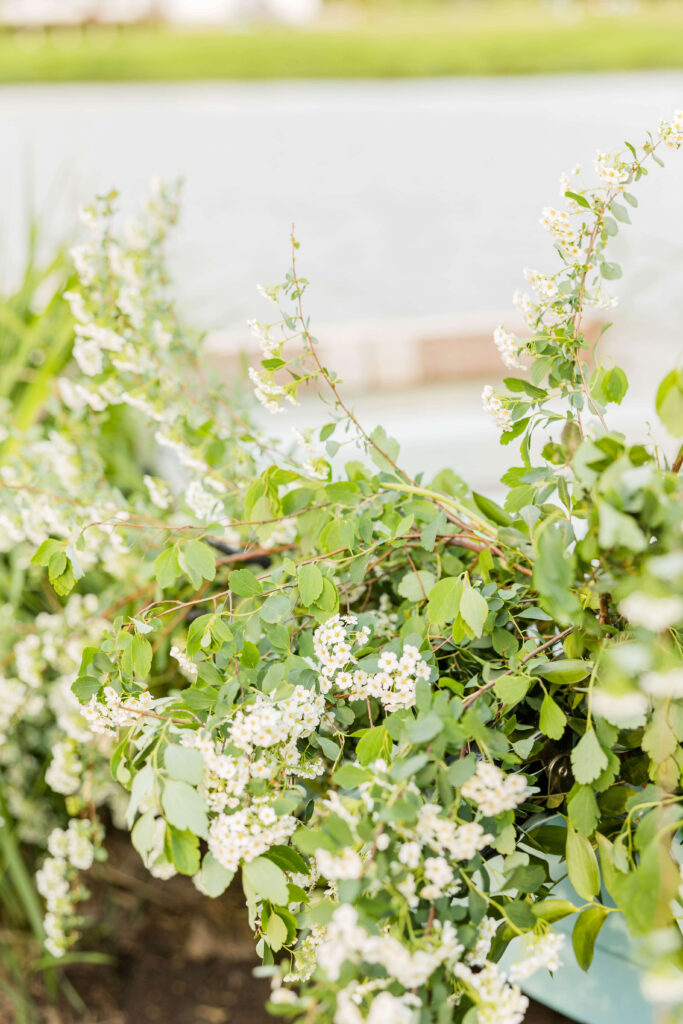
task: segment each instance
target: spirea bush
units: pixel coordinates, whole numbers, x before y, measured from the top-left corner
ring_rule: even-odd
[[[102,819],[121,824],[153,876],[185,874],[208,896],[217,897],[236,878],[243,888],[258,952],[272,981],[271,1012],[307,1024],[518,1024],[526,1012],[525,979],[573,954],[585,970],[607,915],[620,913],[650,963],[643,987],[676,1020],[683,1019],[683,944],[677,921],[683,754],[683,550],[682,453],[643,436],[634,443],[609,427],[609,406],[626,398],[625,371],[588,350],[583,323],[588,309],[614,305],[607,288],[622,273],[607,247],[638,205],[632,188],[683,141],[683,112],[641,145],[595,159],[596,185],[585,185],[578,169],[562,179],[563,206],[541,214],[555,250],[548,272],[524,271],[533,293],[514,296],[529,330],[520,338],[499,326],[493,339],[512,372],[500,392],[487,386],[482,399],[517,458],[505,474],[502,505],[473,491],[449,468],[429,482],[402,470],[398,445],[380,426],[370,432],[347,405],[333,370],[323,366],[305,309],[294,238],[291,269],[281,285],[263,291],[274,309],[270,323],[253,323],[264,357],[249,373],[257,399],[272,413],[283,413],[310,387],[328,401],[326,420],[286,447],[255,427],[239,383],[233,395],[204,371],[199,342],[176,317],[163,257],[165,235],[177,212],[174,192],[157,188],[140,223],[120,232],[113,193],[85,212],[90,238],[72,253],[80,284],[68,295],[75,322],[73,363],[29,432],[8,431],[3,443],[0,541],[5,550],[8,626],[2,637],[3,812],[25,841],[48,844],[36,881],[46,905],[45,946],[58,960],[77,940],[84,871],[104,854]],[[673,439],[683,435],[683,370],[668,367],[655,399],[658,416]],[[551,925],[573,915],[573,953]],[[576,898],[555,892],[567,874]]]

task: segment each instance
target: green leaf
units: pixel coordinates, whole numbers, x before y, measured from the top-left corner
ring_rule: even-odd
[[[137,821],[131,831],[131,840],[132,844],[139,854],[144,858],[147,853],[153,848],[156,828],[156,818],[154,810],[150,809],[143,814]]]
[[[602,906],[591,906],[582,911],[576,921],[572,935],[572,944],[578,965],[586,972],[589,968],[593,959],[595,942],[609,912]]]
[[[396,462],[400,449],[399,443],[395,440],[387,435],[383,427],[379,426],[371,433],[370,438],[373,444],[369,449],[370,456],[375,464],[382,470],[391,470],[395,467],[391,464]]]
[[[550,662],[536,666],[533,670],[534,674],[540,676],[551,683],[568,685],[581,681],[589,675],[592,669],[592,662],[579,659],[564,659],[554,662]]]
[[[611,262],[604,262],[601,267],[601,272],[603,277],[608,280],[615,280],[622,277],[622,270],[619,264]]]
[[[176,779],[170,779],[165,782],[161,800],[164,815],[168,823],[181,831],[190,831],[204,839],[208,839],[208,819],[206,805],[204,801],[197,791],[187,783]]]
[[[479,509],[488,519],[497,524],[502,526],[506,526],[510,525],[512,520],[502,508],[497,503],[479,493],[472,491],[472,498]]]
[[[567,723],[567,719],[564,712],[548,693],[544,697],[541,707],[539,722],[539,727],[542,732],[551,739],[559,740],[563,734]]]
[[[253,860],[243,864],[242,873],[256,894],[263,899],[279,905],[287,905],[288,899],[288,886],[285,874],[276,864],[262,855]]]
[[[535,541],[535,557],[533,571],[533,586],[538,591],[541,607],[555,617],[560,624],[567,625],[573,622],[581,610],[580,602],[570,588],[574,585],[575,555],[567,549],[567,537],[557,526],[549,523],[540,530]]]
[[[420,542],[423,548],[430,552],[434,550],[437,535],[445,530],[447,522],[443,511],[439,511],[437,515],[423,529],[420,535]]]
[[[172,778],[195,786],[202,780],[204,768],[202,757],[199,750],[177,744],[171,744],[166,747],[164,754],[164,763],[169,774]]]
[[[571,755],[571,762],[574,776],[576,781],[581,784],[587,784],[595,780],[608,765],[608,759],[598,740],[595,729],[589,728],[579,742],[573,749]]]
[[[614,367],[607,371],[602,382],[602,390],[605,397],[608,402],[620,404],[627,392],[628,388],[628,379],[624,371],[619,367]]]
[[[134,671],[140,679],[144,679],[148,676],[151,666],[153,653],[151,644],[145,637],[135,633],[132,638],[131,649],[131,654],[132,664]]]
[[[432,572],[425,570],[411,571],[402,577],[398,587],[398,593],[409,601],[417,603],[423,600],[435,584],[435,577]]]
[[[602,501],[598,503],[599,523],[598,541],[602,549],[616,548],[626,548],[635,552],[643,551],[647,546],[647,539],[634,518],[615,509],[609,502]]]
[[[564,195],[572,200],[581,207],[590,209],[591,206],[588,200],[582,195],[578,193],[569,190],[564,193]]]
[[[391,751],[391,739],[385,727],[381,725],[364,730],[356,748],[356,757],[360,764],[364,766],[369,764],[379,758],[388,756]]]
[[[337,785],[345,789],[355,789],[360,785],[371,780],[372,776],[366,770],[351,763],[346,763],[336,770],[333,776],[333,782]]]
[[[655,403],[657,412],[663,424],[672,436],[679,438],[683,436],[683,369],[679,370],[674,369],[664,377],[657,390]]]
[[[273,912],[270,916],[265,931],[265,935],[269,945],[273,952],[278,952],[286,942],[288,933],[287,925],[277,913]]]
[[[503,911],[506,917],[518,928],[525,930],[530,930],[537,923],[532,911],[532,907],[528,902],[521,900],[515,900],[504,906]]]
[[[260,618],[265,622],[272,624],[278,623],[289,616],[291,612],[291,608],[290,599],[282,594],[272,594],[264,603],[259,611]]]
[[[295,850],[290,847],[282,845],[276,845],[269,848],[264,855],[268,859],[272,861],[284,871],[307,874],[309,870],[309,867],[301,855]]]
[[[209,850],[203,857],[201,870],[199,876],[199,881],[205,891],[211,898],[215,898],[221,895],[229,886],[236,872],[227,870],[213,855]]]
[[[444,722],[440,715],[435,711],[431,711],[426,715],[411,722],[409,722],[405,730],[405,736],[408,741],[415,744],[427,742],[439,734],[444,729]]]
[[[97,678],[85,675],[77,678],[71,686],[71,691],[81,703],[86,703],[99,691],[101,684]]]
[[[524,393],[534,399],[541,399],[547,397],[547,391],[522,378],[511,377],[507,377],[502,380],[510,392],[517,393]]]
[[[566,847],[567,867],[569,879],[575,890],[584,900],[591,901],[598,893],[600,889],[600,876],[597,860],[593,849],[588,839],[578,833],[569,821]]]
[[[613,201],[610,206],[611,211],[617,220],[623,223],[629,224],[631,223],[629,214],[625,207],[615,201]]]
[[[63,550],[63,542],[49,538],[42,542],[33,555],[31,559],[31,564],[42,566],[48,566],[51,559],[58,552]]]
[[[206,544],[198,540],[189,540],[178,553],[178,563],[181,569],[195,587],[199,587],[202,580],[212,581],[215,577],[216,569],[214,553]]]
[[[600,813],[594,791],[589,785],[578,785],[573,787],[567,799],[567,810],[569,819],[580,834],[588,838],[592,835],[600,818]]]
[[[198,872],[200,863],[199,840],[192,832],[179,830],[170,825],[167,825],[165,836],[164,850],[167,858],[176,868],[180,874],[192,876]]]
[[[316,602],[323,590],[323,576],[319,568],[313,562],[299,567],[297,575],[299,593],[301,602],[306,608]]]
[[[484,597],[468,583],[465,583],[463,592],[460,600],[459,613],[476,638],[481,637],[488,614],[488,605]]]
[[[507,676],[499,679],[495,684],[493,688],[497,697],[507,705],[512,706],[522,700],[526,695],[529,689],[531,682],[528,678],[517,676]]]
[[[556,898],[550,898],[541,901],[533,905],[532,909],[535,916],[550,923],[561,919],[569,915],[578,911],[578,908],[568,900]]]
[[[153,568],[155,578],[163,590],[169,588],[181,574],[181,569],[178,562],[178,549],[174,546],[161,552],[155,560]]]
[[[262,593],[262,585],[256,577],[253,572],[248,569],[244,568],[231,571],[228,577],[228,583],[232,592],[242,597],[250,597]]]
[[[460,602],[463,591],[463,584],[460,577],[447,577],[436,583],[429,592],[428,597],[427,617],[432,624],[441,625],[454,620],[459,615]]]

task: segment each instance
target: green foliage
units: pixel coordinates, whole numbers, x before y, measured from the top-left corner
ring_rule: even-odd
[[[335,374],[322,365],[303,305],[307,282],[298,275],[294,238],[292,267],[282,284],[266,292],[280,309],[275,324],[254,324],[265,356],[250,375],[257,399],[273,413],[310,385],[332,396],[333,417],[301,437],[302,458],[275,449],[224,396],[176,387],[195,351],[164,303],[165,278],[152,257],[162,238],[111,260],[113,197],[102,199],[104,226],[77,262],[86,264],[79,295],[101,343],[94,354],[80,341],[72,388],[88,409],[51,409],[56,429],[77,434],[78,501],[53,469],[45,476],[61,503],[59,516],[38,504],[30,487],[6,497],[8,523],[41,514],[41,542],[26,573],[33,592],[70,600],[43,647],[50,652],[80,617],[94,622],[91,635],[79,633],[80,664],[72,688],[91,730],[111,737],[110,779],[128,793],[126,819],[136,849],[153,874],[190,874],[205,892],[217,896],[239,871],[259,952],[269,972],[301,983],[272,1001],[297,1020],[333,1024],[345,1000],[355,1007],[353,1022],[410,1018],[417,997],[423,1024],[469,1023],[490,1008],[478,968],[484,967],[508,1005],[523,1011],[521,993],[496,965],[507,942],[519,935],[529,956],[517,968],[557,962],[551,922],[576,913],[573,944],[578,963],[587,969],[606,914],[621,913],[633,935],[651,941],[658,968],[674,970],[683,951],[672,907],[681,879],[671,846],[681,822],[681,660],[683,503],[680,477],[657,450],[608,429],[606,407],[628,394],[622,370],[598,365],[589,380],[581,321],[585,303],[605,301],[603,285],[621,272],[606,257],[607,242],[628,219],[626,186],[644,176],[656,143],[648,143],[597,161],[602,184],[590,190],[571,180],[567,221],[551,210],[543,215],[563,260],[555,274],[530,274],[538,298],[523,301],[530,337],[495,334],[507,362],[531,359],[530,379],[507,377],[505,392],[483,395],[506,444],[518,443],[520,463],[506,471],[503,504],[473,493],[449,470],[428,483],[402,471],[398,446],[381,427],[368,432],[345,405]],[[131,404],[161,447],[174,452],[184,476],[176,491],[129,468],[111,480],[110,407]],[[90,829],[91,803],[79,789],[89,747],[75,740],[48,773],[68,794],[72,825]],[[136,324],[130,323],[129,297],[116,269],[127,258],[141,279]],[[584,906],[555,896],[555,857]],[[18,641],[11,656],[17,679],[34,655]],[[337,474],[326,458],[353,443],[353,456]],[[42,447],[18,435],[26,455],[18,479]],[[41,649],[39,685],[52,683],[54,669]],[[670,422],[675,379],[658,403]],[[59,936],[61,952],[75,940],[72,918]],[[136,348],[140,335],[156,340],[145,362]],[[678,139],[679,121],[659,128],[662,141]],[[587,415],[601,424],[588,437]]]

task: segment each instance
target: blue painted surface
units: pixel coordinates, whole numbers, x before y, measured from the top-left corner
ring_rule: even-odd
[[[553,929],[566,935],[562,958],[563,964],[553,976],[544,970],[536,972],[523,986],[525,993],[545,1005],[572,1018],[581,1024],[654,1024],[655,1018],[652,1007],[643,999],[639,987],[640,969],[633,955],[630,940],[621,915],[613,914],[608,917],[596,942],[593,964],[588,972],[582,971],[575,962],[571,942],[571,933],[576,919],[574,915],[555,923]],[[563,882],[557,889],[557,896],[568,899],[578,905],[583,903],[569,883]],[[514,942],[504,958],[504,963],[516,959]]]
[[[525,993],[539,1002],[574,1019],[581,1024],[654,1024],[656,1018],[652,1006],[643,999],[639,986],[641,969],[621,914],[615,913],[608,916],[595,943],[593,962],[588,972],[581,971],[575,960],[570,939],[577,915],[572,915],[553,924],[553,930],[566,935],[560,969],[552,975],[546,970],[539,971],[525,982],[522,987]],[[555,888],[553,896],[567,899],[577,907],[585,903],[565,877]],[[566,870],[556,857],[547,857],[551,876],[560,878]],[[510,946],[502,960],[502,964],[511,963],[518,957],[516,939]],[[548,819],[547,824],[564,824],[563,819],[557,817]]]

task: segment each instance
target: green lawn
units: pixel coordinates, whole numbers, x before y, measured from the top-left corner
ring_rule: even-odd
[[[150,27],[54,31],[50,33],[0,33],[0,82],[61,81],[157,81],[219,79],[322,78],[383,78],[676,68],[683,67],[683,4],[657,4],[632,16],[610,17],[587,15],[575,22],[558,20],[545,8],[527,3],[522,6],[476,7],[474,11],[458,13],[452,9],[425,8],[419,16],[414,12],[377,14],[362,21],[304,31],[270,28],[238,33],[218,32],[185,32]]]

